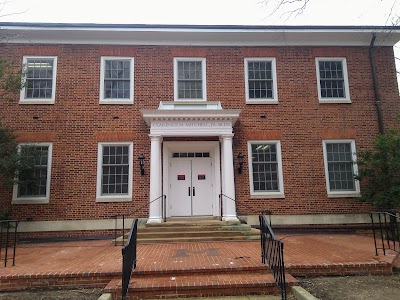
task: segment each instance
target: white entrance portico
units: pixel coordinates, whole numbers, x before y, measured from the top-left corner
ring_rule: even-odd
[[[228,197],[223,197],[223,220],[230,221],[237,221],[236,208],[235,202],[226,198],[235,199],[234,171],[233,160],[233,135],[232,128],[239,116],[241,110],[233,109],[222,109],[220,102],[189,102],[182,101],[178,102],[160,102],[159,109],[145,109],[141,110],[143,118],[150,128],[151,153],[150,164],[150,201],[163,195],[167,196],[166,216],[220,216],[219,194],[222,193]],[[148,223],[162,223],[161,201],[155,201],[150,203]],[[189,141],[163,141],[164,137],[193,138]],[[196,137],[209,137],[211,140],[196,141]],[[215,141],[215,137],[219,137],[219,141]]]

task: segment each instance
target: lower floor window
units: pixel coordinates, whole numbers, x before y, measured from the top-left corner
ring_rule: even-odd
[[[323,142],[325,166],[325,170],[328,194],[334,194],[359,193],[359,188],[358,181],[356,181],[354,177],[357,173],[357,166],[355,163],[355,144],[354,140],[329,140]]]
[[[249,151],[249,159],[250,177],[251,193],[252,195],[279,196],[283,196],[283,178],[282,173],[281,152],[280,141],[252,141],[248,143]]]
[[[33,144],[23,143],[18,146],[19,150],[22,169],[24,169],[24,165],[30,167],[25,170],[21,170],[18,176],[18,184],[14,188],[14,200],[49,200],[49,192],[51,163],[52,143],[39,143]]]
[[[132,178],[132,143],[99,143],[98,168],[98,178],[97,197],[98,199],[105,198],[131,198]]]

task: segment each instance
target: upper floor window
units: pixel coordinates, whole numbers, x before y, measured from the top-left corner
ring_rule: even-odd
[[[280,141],[248,141],[249,161],[250,189],[250,193],[253,197],[272,198],[284,198],[283,183],[283,178]]]
[[[49,203],[50,183],[52,148],[52,143],[37,143],[33,144],[29,143],[23,143],[18,146],[22,159],[30,165],[33,165],[33,174],[29,175],[29,180],[24,180],[21,173],[19,179],[19,183],[14,186],[13,195],[13,203]]]
[[[278,103],[277,87],[276,66],[276,62],[275,58],[245,58],[244,64],[245,66],[245,77],[246,99],[246,103]]]
[[[24,87],[21,91],[20,99],[20,103],[25,104],[53,104],[55,101],[56,73],[57,67],[57,57],[51,56],[33,56],[29,57],[25,55],[23,59],[24,69],[23,79],[24,83]]]
[[[126,57],[101,57],[101,72],[100,95],[100,103],[109,104],[132,104],[134,92],[133,90],[134,84],[134,69],[133,71],[134,58]]]
[[[323,140],[323,145],[325,168],[326,181],[328,196],[331,197],[347,197],[358,196],[360,191],[359,187],[359,183],[354,177],[357,173],[357,166],[355,163],[356,159],[355,154],[355,144],[354,140]]]
[[[349,87],[347,69],[346,58],[316,58],[317,77],[318,85],[318,91],[319,99],[321,103],[349,103],[350,101]]]
[[[132,143],[99,143],[98,148],[98,168],[97,191],[97,201],[109,202],[114,201],[131,201],[132,197],[132,162],[133,158],[132,147]]]
[[[175,100],[206,100],[206,58],[174,58],[174,88]]]

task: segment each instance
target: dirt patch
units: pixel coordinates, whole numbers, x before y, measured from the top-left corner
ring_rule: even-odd
[[[322,300],[335,300],[339,299],[344,300],[356,300],[375,299],[398,300],[400,296],[400,273],[388,276],[359,276],[337,277],[300,278],[300,285],[316,297]]]
[[[46,290],[48,291],[41,290],[18,292],[6,292],[0,293],[0,300],[73,300],[96,300],[100,297],[102,293],[102,289],[79,289],[75,290]]]

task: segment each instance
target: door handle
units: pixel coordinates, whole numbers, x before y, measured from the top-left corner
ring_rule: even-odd
[[[191,196],[191,190],[189,186],[188,189],[188,196]]]
[[[192,193],[194,197],[195,195],[195,187],[193,187],[193,193]]]

